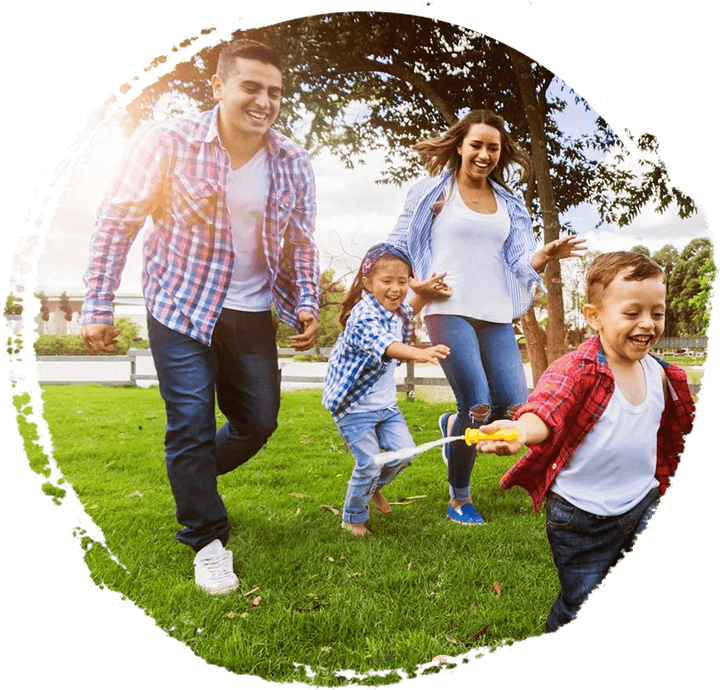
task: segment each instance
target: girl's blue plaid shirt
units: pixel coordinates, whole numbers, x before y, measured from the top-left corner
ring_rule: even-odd
[[[392,322],[396,313],[403,319],[402,343],[411,344],[414,333],[413,309],[406,303],[401,304],[398,312],[392,312],[381,306],[371,294],[364,292],[361,300],[352,309],[344,330],[340,335],[330,355],[323,391],[322,403],[331,413],[336,420],[346,415],[389,367],[391,360],[385,356],[385,351],[390,344],[398,340]]]
[[[234,260],[230,216],[224,196],[230,160],[219,139],[216,108],[198,115],[151,124],[138,131],[122,160],[99,210],[91,244],[89,267],[85,275],[86,292],[80,323],[113,323],[112,302],[130,246],[150,214],[155,222],[145,231],[143,247],[143,291],[148,311],[162,324],[208,345],[229,284]],[[303,310],[318,316],[319,253],[313,239],[316,211],[314,176],[308,155],[303,148],[270,129],[266,138],[269,157],[269,188],[262,224],[262,246],[271,277],[272,302],[281,319],[301,330],[298,314]]]

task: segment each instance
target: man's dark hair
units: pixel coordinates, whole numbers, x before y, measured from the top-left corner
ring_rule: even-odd
[[[275,66],[278,70],[282,70],[280,59],[276,52],[270,47],[260,42],[249,39],[236,39],[226,43],[222,47],[219,55],[216,73],[222,81],[225,81],[229,75],[233,73],[235,60],[237,58],[242,58],[255,60]]]

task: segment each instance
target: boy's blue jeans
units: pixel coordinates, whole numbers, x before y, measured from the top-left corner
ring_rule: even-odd
[[[644,530],[659,501],[659,490],[655,488],[650,490],[639,504],[620,516],[597,516],[580,509],[552,491],[548,493],[546,507],[546,530],[561,585],[561,590],[549,613],[545,626],[545,632],[553,632],[576,617],[580,608],[591,592],[604,578],[608,572],[631,548],[637,535]]]
[[[511,325],[486,322],[461,316],[436,314],[425,317],[425,324],[433,346],[441,343],[450,347],[451,355],[439,362],[456,398],[457,413],[449,435],[462,435],[468,427],[476,427],[494,420],[508,418],[511,408],[524,402],[527,397],[527,386],[521,357]],[[448,444],[448,479],[451,497],[462,501],[470,499],[470,481],[476,455],[475,447],[460,441]],[[478,420],[470,418],[470,409],[487,405],[485,419]]]
[[[210,347],[166,327],[148,314],[148,333],[151,351],[158,375],[160,392],[165,402],[167,419],[165,441],[166,469],[176,504],[177,521],[185,527],[177,532],[177,539],[197,551],[217,538],[226,545],[230,529],[226,511],[217,489],[217,477],[236,468],[257,453],[277,427],[280,393],[275,332],[270,312],[257,313],[222,310],[214,329]],[[215,395],[227,422],[216,432]]]
[[[350,413],[336,421],[340,433],[355,459],[355,465],[348,486],[342,520],[349,523],[364,523],[369,517],[369,502],[374,492],[390,482],[406,467],[412,462],[412,457],[394,461],[379,465],[374,462],[373,456],[381,451],[392,451],[415,446],[403,415],[397,406],[378,411]]]

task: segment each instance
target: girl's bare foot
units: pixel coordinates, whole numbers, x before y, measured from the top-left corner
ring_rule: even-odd
[[[348,523],[342,520],[341,527],[346,530],[350,532],[355,536],[364,536],[372,532],[362,523]]]
[[[371,501],[376,508],[380,511],[387,514],[391,512],[391,506],[387,499],[383,496],[380,490],[376,490],[371,497]]]

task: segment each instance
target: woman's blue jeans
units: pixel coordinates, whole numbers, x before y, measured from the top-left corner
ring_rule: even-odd
[[[646,527],[659,502],[659,491],[654,487],[634,508],[618,516],[598,516],[583,510],[551,491],[547,494],[546,509],[546,530],[560,582],[561,590],[552,607],[545,624],[545,632],[553,632],[575,618],[580,608],[591,592],[604,578],[610,569],[630,550],[636,538]]]
[[[217,489],[217,477],[236,468],[257,453],[277,427],[280,393],[275,332],[270,312],[256,313],[222,310],[214,329],[210,347],[166,327],[148,314],[148,336],[167,416],[165,441],[166,469],[176,504],[177,521],[185,527],[177,532],[177,539],[197,551],[217,538],[226,545],[230,529],[226,511]],[[215,403],[216,395],[219,408],[228,421],[216,432]]]
[[[374,463],[373,456],[382,451],[392,451],[415,446],[403,415],[397,406],[377,411],[350,413],[336,421],[340,433],[355,459],[355,465],[348,486],[342,520],[349,523],[363,523],[369,518],[369,502],[375,491],[386,485],[411,463],[413,457],[392,461],[382,465]]]
[[[439,362],[456,398],[457,413],[449,435],[462,435],[469,426],[476,427],[494,420],[508,418],[512,413],[511,408],[523,403],[527,397],[527,388],[522,361],[511,324],[499,324],[453,315],[434,314],[426,317],[425,322],[432,344],[446,344],[451,350],[450,356]],[[468,446],[463,440],[448,444],[448,479],[451,498],[462,501],[470,499],[470,481],[476,454],[475,446]],[[471,419],[470,410],[476,412]]]

